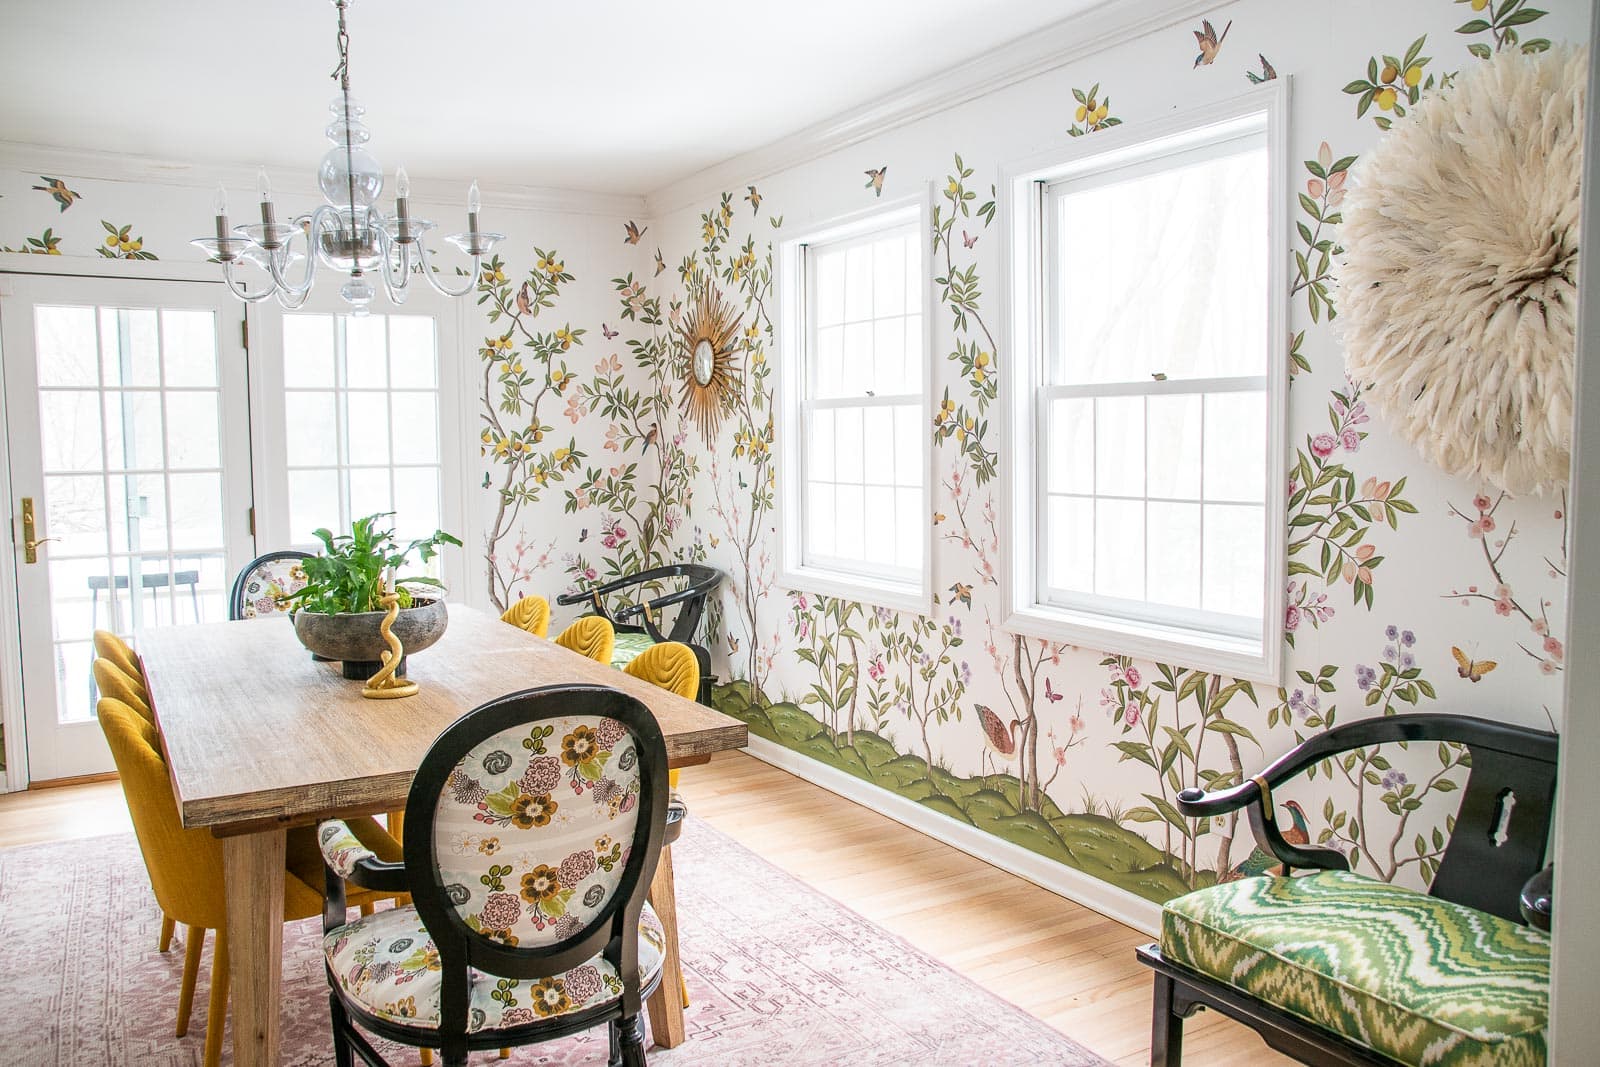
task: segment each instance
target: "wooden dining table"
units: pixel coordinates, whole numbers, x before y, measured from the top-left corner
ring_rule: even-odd
[[[222,840],[236,1066],[278,1064],[285,831],[323,819],[403,810],[413,775],[436,736],[467,711],[510,692],[551,684],[595,682],[638,697],[653,713],[665,738],[670,768],[704,763],[715,753],[745,746],[745,724],[521,630],[477,609],[451,604],[447,631],[437,644],[407,658],[407,675],[421,690],[406,699],[364,700],[361,682],[344,680],[336,663],[315,662],[297,639],[287,617],[153,629],[140,636],[140,655],[182,823],[207,829]],[[666,850],[651,888],[667,935],[665,968],[658,991],[647,1001],[653,1038],[665,1048],[682,1042],[683,1026],[675,909],[665,905],[672,888],[671,856]]]

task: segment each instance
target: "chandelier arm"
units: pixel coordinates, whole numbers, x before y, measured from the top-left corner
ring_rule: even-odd
[[[309,297],[310,288],[308,287],[297,295],[293,295],[288,291],[281,289],[276,290],[277,301],[282,308],[293,311],[303,307]]]
[[[306,264],[303,276],[298,283],[291,283],[283,270],[292,251],[293,234],[284,242],[282,257],[274,256],[269,258],[269,267],[273,280],[279,289],[296,297],[302,297],[309,292],[314,283],[318,256],[316,245],[327,213],[335,210],[327,205],[321,205],[311,213],[309,230],[302,230],[302,236],[306,243]]]
[[[472,255],[472,270],[466,283],[459,289],[451,289],[438,280],[430,259],[431,255],[424,241],[419,239],[417,243],[423,275],[434,289],[446,297],[456,298],[472,292],[477,286],[480,278],[482,257],[478,255]]]
[[[391,302],[397,305],[404,303],[408,295],[409,276],[411,264],[409,244],[396,242],[379,224],[378,237],[381,250],[381,277],[386,292]],[[399,249],[398,275],[396,273],[396,265],[393,261],[396,245]]]
[[[231,261],[222,263],[224,281],[231,294],[236,298],[247,303],[258,303],[274,294],[276,288],[271,285],[266,286],[258,293],[252,294],[234,275],[233,269],[235,264]]]

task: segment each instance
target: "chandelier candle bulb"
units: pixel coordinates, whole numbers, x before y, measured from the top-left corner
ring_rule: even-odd
[[[409,200],[410,185],[408,174],[403,166],[397,169],[395,181],[396,187],[396,215],[397,227],[396,240],[402,244],[409,244],[412,240],[410,229]]]
[[[216,239],[219,243],[218,256],[226,255],[227,244],[230,230],[228,222],[226,186],[219,182],[214,198]]]
[[[474,179],[469,189],[467,200],[468,222],[468,232],[473,237],[472,244],[475,255],[478,244],[477,237],[479,233],[478,216],[481,205],[481,198],[478,183]]]
[[[271,241],[272,228],[275,221],[275,213],[270,182],[265,167],[258,170],[257,183],[262,223],[266,234],[266,239],[263,243],[263,247],[275,247],[276,243],[270,244],[265,243]]]

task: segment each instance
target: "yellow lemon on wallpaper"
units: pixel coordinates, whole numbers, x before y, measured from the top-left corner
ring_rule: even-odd
[[[1093,114],[1093,122],[1098,123],[1104,120],[1108,113],[1108,107],[1102,103]]]
[[[106,246],[114,248],[118,246],[119,242],[118,235],[112,234],[105,239]]]
[[[1421,67],[1414,65],[1406,70],[1404,78],[1405,84],[1409,87],[1414,88],[1420,83],[1422,74]]]
[[[1087,108],[1083,105],[1079,105],[1076,110],[1075,117],[1075,121],[1082,123],[1087,115]]]
[[[1395,90],[1391,88],[1386,88],[1379,91],[1374,98],[1376,103],[1380,109],[1385,111],[1392,110],[1396,102],[1397,94]]]
[[[1487,5],[1488,0],[1471,0],[1471,6],[1473,11],[1483,11]]]
[[[1380,84],[1385,84],[1394,81],[1398,74],[1397,68],[1391,65],[1385,65],[1380,72],[1379,80]]]

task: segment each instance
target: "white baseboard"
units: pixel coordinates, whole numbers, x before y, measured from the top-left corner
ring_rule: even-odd
[[[912,800],[810,758],[755,734],[750,734],[746,751],[759,759],[882,814],[979,859],[1150,936],[1158,936],[1161,910],[1160,905],[976,828],[940,814]]]

